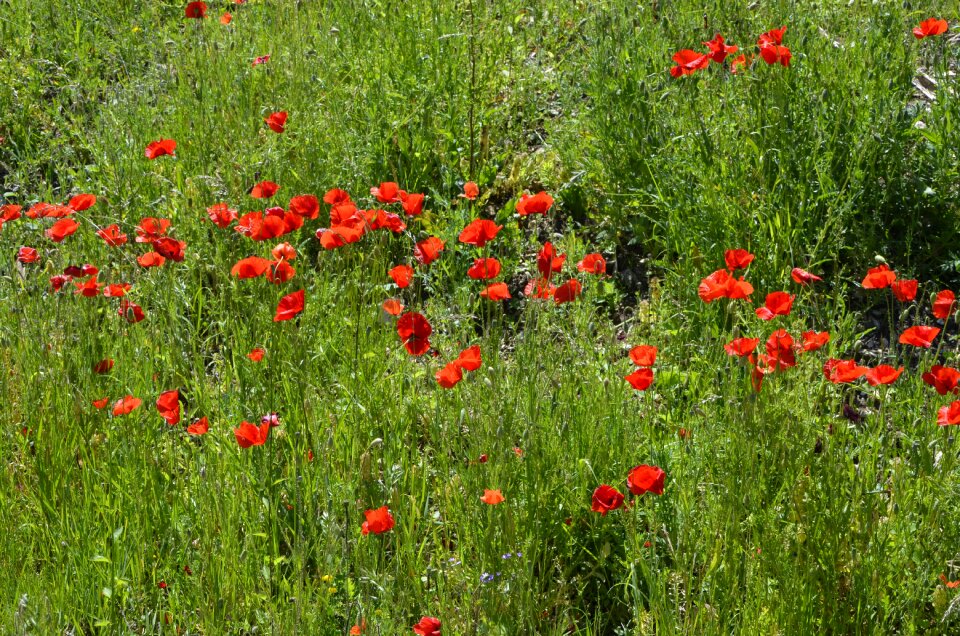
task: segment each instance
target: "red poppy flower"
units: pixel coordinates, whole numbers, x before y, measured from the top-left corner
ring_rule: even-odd
[[[169,139],[163,139],[151,142],[146,146],[144,154],[147,159],[153,160],[164,155],[175,156],[175,151],[177,144],[175,140]]]
[[[180,420],[179,390],[175,389],[161,393],[156,402],[156,407],[159,414],[169,425],[174,426],[178,424]]]
[[[11,204],[0,205],[0,228],[5,223],[18,219],[21,217],[22,206]],[[91,195],[80,195],[83,196],[93,196]]]
[[[130,413],[141,405],[142,401],[138,398],[136,398],[131,395],[126,395],[126,396],[116,401],[113,406],[112,413],[115,416],[122,416]]]
[[[515,207],[517,213],[521,216],[526,216],[532,214],[539,214],[546,215],[554,202],[554,198],[544,191],[542,191],[534,195],[524,194],[518,201]]]
[[[289,204],[289,210],[298,217],[311,219],[312,220],[318,218],[320,205],[317,197],[313,195],[301,195],[291,198]]]
[[[59,243],[69,236],[75,233],[79,226],[78,223],[71,218],[63,218],[54,223],[45,233],[48,238],[54,242]]]
[[[362,636],[366,631],[367,627],[367,623],[365,619],[361,619],[359,623],[352,626],[348,636]]]
[[[435,379],[440,386],[447,389],[454,388],[463,378],[463,371],[461,366],[456,361],[447,364],[442,369],[437,371],[435,375]]]
[[[778,45],[782,44],[783,37],[788,27],[784,26],[778,29],[773,29],[763,34],[759,37],[758,44],[761,48],[768,45]]]
[[[954,581],[949,581],[945,575],[941,573],[938,578],[948,589],[954,589],[960,586],[960,580]]]
[[[103,409],[109,401],[109,397],[104,397],[104,398],[92,401],[92,405],[99,410]]]
[[[291,261],[296,259],[297,255],[295,248],[289,242],[283,242],[278,244],[271,250],[271,254],[275,259],[280,260]]]
[[[891,384],[898,379],[904,370],[903,367],[896,369],[888,365],[880,365],[870,369],[866,373],[866,378],[870,385],[874,386]]]
[[[882,264],[875,268],[869,269],[867,274],[862,282],[862,287],[866,289],[881,289],[890,286],[896,279],[896,273],[890,270],[886,264]]]
[[[960,382],[960,371],[952,368],[938,365],[934,365],[930,370],[922,375],[923,382],[934,387],[939,395],[945,395],[950,392],[955,393],[960,393],[958,386]]]
[[[497,277],[501,271],[501,264],[496,258],[478,258],[468,270],[467,274],[471,279],[478,280],[490,280]]]
[[[122,300],[117,313],[129,323],[134,324],[139,322],[145,319],[145,314],[142,308],[136,304],[125,299]]]
[[[186,243],[175,239],[171,237],[161,237],[152,243],[154,250],[162,256],[176,262],[180,262],[184,260]]]
[[[384,301],[381,306],[384,312],[392,316],[399,316],[402,312],[405,306],[397,300],[392,298]]]
[[[618,509],[623,505],[624,495],[615,488],[609,485],[602,484],[595,489],[592,496],[592,503],[591,510],[594,512],[599,512],[604,516],[610,511]]]
[[[257,347],[251,350],[246,356],[249,359],[254,362],[260,362],[263,358],[265,354],[265,349]]]
[[[830,335],[829,332],[817,332],[812,330],[803,332],[801,335],[803,343],[800,345],[801,351],[808,352],[820,349],[828,343],[830,339]]]
[[[55,205],[44,202],[39,202],[31,207],[27,212],[26,216],[31,219],[42,218],[64,218],[73,214],[75,211],[71,208],[67,206]]]
[[[417,193],[408,194],[401,190],[400,195],[403,209],[406,214],[410,216],[417,216],[421,214],[423,210],[425,195]]]
[[[418,623],[413,626],[413,632],[418,636],[441,636],[441,621],[435,617],[425,616],[424,615]]]
[[[778,315],[786,316],[790,314],[795,296],[778,290],[767,295],[764,306],[756,309],[756,315],[761,319],[767,321],[772,319]]]
[[[727,269],[732,272],[739,269],[745,269],[754,261],[755,255],[744,249],[732,249],[725,252],[724,258]]]
[[[791,277],[795,283],[805,286],[813,282],[822,281],[822,278],[800,268],[795,267],[791,271]]]
[[[525,297],[544,300],[552,298],[555,291],[556,287],[547,280],[538,278],[529,280],[523,291]]]
[[[908,329],[900,335],[899,340],[900,344],[906,344],[918,347],[927,348],[931,347],[933,341],[940,332],[940,328],[925,326],[915,326]]]
[[[792,58],[792,53],[788,47],[777,45],[769,45],[760,48],[760,57],[769,65],[774,65],[778,63],[785,67],[788,67]]]
[[[348,192],[344,190],[336,188],[333,188],[325,193],[323,200],[324,202],[333,206],[345,203],[351,203],[351,198]]]
[[[722,64],[728,55],[734,53],[739,50],[737,46],[731,45],[726,45],[722,35],[716,34],[713,40],[704,43],[710,51],[709,58],[715,62]]]
[[[369,193],[382,203],[392,203],[400,201],[400,190],[398,184],[394,182],[383,182],[377,187],[372,187]]]
[[[592,274],[601,275],[606,273],[606,262],[602,255],[598,253],[592,253],[586,255],[577,265],[578,271],[584,272]]]
[[[60,292],[66,284],[72,280],[72,277],[67,275],[55,275],[50,278],[51,288],[53,292]]]
[[[152,217],[144,217],[135,228],[137,235],[135,241],[138,243],[152,243],[165,236],[171,224],[170,219],[160,219]]]
[[[274,112],[267,116],[264,121],[270,129],[279,134],[285,132],[285,127],[288,117],[288,113],[285,111],[280,111],[278,112]]]
[[[698,287],[698,294],[705,302],[709,303],[720,298],[739,299],[746,299],[754,290],[751,284],[742,278],[736,279],[725,269],[719,269],[703,279]]]
[[[505,499],[500,489],[493,490],[489,489],[485,489],[483,494],[479,499],[484,503],[490,505],[497,505],[505,501]]]
[[[149,252],[138,257],[137,256],[137,261],[140,266],[145,268],[162,266],[166,260],[163,256],[156,252]]]
[[[209,219],[220,228],[227,228],[237,217],[237,211],[231,208],[225,203],[219,203],[207,208],[206,211]]]
[[[829,381],[836,384],[852,382],[867,374],[869,370],[867,367],[860,366],[853,360],[840,360],[830,359],[824,367],[827,377]]]
[[[188,426],[186,430],[188,434],[198,436],[206,434],[209,429],[209,425],[207,417],[205,415]]]
[[[377,216],[370,222],[371,230],[385,229],[397,234],[402,233],[407,227],[399,215],[381,210],[369,211],[365,213],[375,212]]]
[[[99,374],[104,374],[109,372],[113,368],[115,363],[113,359],[103,359],[95,364],[93,368],[94,373]]]
[[[280,284],[288,281],[295,276],[296,270],[285,260],[281,260],[275,262],[271,262],[266,272],[266,277],[269,282],[276,284]]]
[[[640,368],[625,377],[625,380],[635,389],[639,391],[644,391],[650,387],[654,379],[654,373],[652,369],[648,368]]]
[[[794,353],[794,341],[791,335],[782,328],[773,332],[768,338],[765,344],[767,355],[766,361],[773,371],[778,371],[786,368],[790,368],[796,365],[796,361]]]
[[[635,495],[641,495],[647,492],[657,495],[662,495],[664,491],[665,477],[665,473],[660,467],[643,464],[635,467],[629,472],[627,481],[630,492]]]
[[[67,205],[71,209],[76,212],[86,211],[96,203],[97,199],[96,195],[83,193],[71,198]]]
[[[185,13],[185,17],[193,19],[202,19],[206,17],[207,5],[201,1],[193,1],[186,6]]]
[[[82,295],[86,297],[96,297],[100,295],[104,284],[98,282],[96,276],[94,276],[82,283],[74,283],[76,288],[75,295]]]
[[[416,356],[422,355],[428,351],[430,347],[429,338],[432,333],[432,327],[423,315],[415,312],[409,312],[402,315],[399,319],[397,325],[397,332],[404,346],[409,354]]]
[[[658,350],[656,346],[648,345],[639,345],[632,348],[629,354],[631,361],[636,365],[640,367],[652,367],[655,363]]]
[[[103,288],[103,296],[108,297],[116,298],[125,296],[132,286],[128,283],[121,283],[119,284],[110,284]]]
[[[548,241],[543,246],[537,257],[537,267],[543,279],[549,280],[553,272],[560,273],[567,255],[558,255],[553,245]]]
[[[277,322],[290,320],[303,311],[305,298],[305,290],[300,290],[280,298],[273,322]]]
[[[383,506],[374,510],[368,510],[364,511],[365,520],[362,524],[361,531],[363,535],[372,534],[382,534],[391,530],[395,525],[395,521],[387,506]]]
[[[960,424],[960,401],[955,401],[948,406],[941,407],[938,412],[938,426],[950,426]]]
[[[37,262],[39,258],[39,254],[37,250],[32,247],[23,246],[18,249],[16,260],[23,264],[31,264]]]
[[[912,30],[914,36],[918,39],[923,39],[927,37],[936,36],[945,33],[948,29],[948,22],[944,19],[931,18],[921,21],[920,25]]]
[[[507,284],[503,282],[489,284],[485,289],[480,292],[480,296],[494,302],[498,302],[511,299],[512,297],[509,291]]]
[[[937,319],[945,320],[953,313],[956,308],[956,303],[955,294],[949,290],[943,290],[938,293],[933,303],[933,314]]]
[[[253,198],[260,199],[267,199],[273,197],[279,189],[279,185],[270,181],[263,181],[254,185],[248,194]]]
[[[126,234],[121,233],[118,224],[112,224],[97,231],[97,236],[104,240],[107,245],[113,247],[118,247],[127,243],[128,238]]]
[[[230,24],[232,20],[232,16],[229,12],[225,12],[220,18],[220,22],[222,25],[226,25]]]
[[[558,286],[554,291],[553,297],[556,304],[560,304],[574,301],[582,294],[582,285],[577,279],[571,279],[563,284]]]
[[[458,238],[461,243],[482,247],[494,239],[503,227],[502,225],[497,225],[492,221],[485,219],[477,219],[468,224],[460,233]]]
[[[262,423],[259,427],[246,421],[242,421],[239,427],[234,430],[235,437],[238,444],[241,448],[248,448],[252,446],[257,446],[264,445],[268,438],[270,427],[270,423]]]
[[[410,284],[414,275],[414,271],[412,267],[403,264],[395,266],[387,273],[390,277],[399,288],[407,288]]]
[[[469,181],[464,184],[462,197],[472,201],[478,197],[479,193],[479,189],[476,183],[471,181]]]
[[[268,63],[272,55],[267,55],[255,57],[252,63],[252,68],[262,64]]]
[[[891,288],[894,295],[899,302],[908,302],[914,300],[916,296],[918,287],[918,281],[915,279],[899,279],[891,282]]]
[[[457,364],[465,370],[472,372],[480,368],[482,364],[481,350],[479,345],[474,345],[462,351],[455,362]]]
[[[414,250],[414,258],[423,265],[428,265],[434,261],[439,257],[440,252],[444,250],[444,242],[438,237],[432,236],[417,243]]]
[[[744,357],[748,356],[754,352],[759,343],[760,338],[749,338],[743,337],[732,340],[732,341],[723,346],[726,353],[731,356]]]
[[[670,69],[671,76],[675,78],[692,74],[698,70],[706,68],[710,62],[710,56],[688,49],[677,51],[671,59],[678,64]]]

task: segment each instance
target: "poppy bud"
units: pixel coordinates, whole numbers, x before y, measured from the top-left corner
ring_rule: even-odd
[[[362,481],[371,481],[371,458],[369,452],[364,452],[360,458],[360,473]]]

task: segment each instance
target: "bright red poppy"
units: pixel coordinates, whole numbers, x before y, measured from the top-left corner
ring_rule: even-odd
[[[822,281],[822,278],[800,268],[796,267],[791,270],[791,277],[795,283],[805,286],[813,282]]]
[[[438,237],[432,236],[417,243],[414,250],[414,257],[421,265],[428,265],[437,259],[444,248],[444,242]]]
[[[96,276],[94,276],[82,283],[74,283],[75,287],[76,287],[75,294],[90,298],[99,296],[104,285],[103,283],[98,282]]]
[[[794,350],[794,340],[790,334],[784,329],[780,329],[773,332],[768,338],[765,344],[765,348],[767,356],[765,361],[772,371],[779,371],[786,368],[790,368],[796,366],[796,360]]]
[[[467,371],[473,372],[480,368],[482,364],[481,350],[479,345],[474,345],[462,351],[455,362],[457,364]]]
[[[476,199],[479,194],[479,190],[478,186],[475,182],[469,181],[464,184],[462,197],[472,201]]]
[[[483,290],[480,292],[480,296],[494,302],[498,302],[511,299],[512,297],[509,291],[507,284],[503,282],[497,282],[489,285]]]
[[[915,326],[909,328],[900,335],[899,340],[900,344],[906,344],[923,348],[930,348],[933,341],[940,332],[939,328],[927,326]]]
[[[206,211],[209,219],[221,229],[228,227],[238,216],[237,210],[231,208],[225,203],[219,203],[207,208]]]
[[[778,45],[782,44],[783,37],[787,29],[787,26],[783,26],[778,29],[773,29],[760,35],[758,42],[758,46],[761,48],[768,45]]]
[[[916,296],[919,282],[915,279],[899,279],[892,282],[890,286],[893,293],[899,302],[906,302],[913,301]]]
[[[409,312],[402,315],[399,319],[397,325],[397,332],[404,346],[409,354],[416,356],[422,355],[428,351],[430,347],[429,337],[432,333],[432,327],[423,315],[415,312]]]
[[[830,359],[824,364],[824,369],[830,382],[837,384],[852,382],[862,377],[868,373],[869,368],[858,365],[855,360],[840,360]]]
[[[956,301],[955,294],[950,290],[943,290],[938,293],[933,303],[932,311],[935,317],[942,320],[946,320],[956,309]]]
[[[146,268],[162,266],[166,260],[163,256],[156,252],[149,252],[138,257],[137,256],[137,261],[140,266]]]
[[[264,445],[268,438],[270,427],[270,423],[262,423],[258,426],[246,421],[242,421],[239,427],[234,430],[235,437],[238,444],[241,448],[248,448],[252,446],[257,446]]]
[[[922,375],[922,380],[927,384],[934,387],[940,396],[949,393],[960,393],[958,386],[960,383],[960,371],[952,368],[939,365],[934,365],[930,370]]]
[[[362,535],[375,534],[382,534],[391,530],[395,525],[395,521],[387,506],[383,506],[377,509],[364,511],[365,520],[362,524],[361,531]]]
[[[201,1],[194,1],[188,3],[185,10],[185,14],[186,18],[195,19],[202,19],[206,17],[207,5]]]
[[[515,207],[517,212],[520,216],[527,216],[533,214],[537,214],[546,215],[554,203],[553,197],[544,190],[534,195],[524,194],[518,201]]]
[[[228,25],[230,24],[232,20],[232,16],[233,15],[228,12],[226,12],[221,15],[220,19],[220,23],[223,25]]]
[[[263,181],[254,185],[248,194],[253,198],[260,199],[268,199],[274,196],[281,186],[271,181]]]
[[[632,468],[628,475],[627,481],[630,492],[635,495],[641,495],[648,492],[657,495],[662,495],[664,491],[665,479],[665,473],[660,467],[643,464]]]
[[[275,284],[279,284],[287,282],[295,276],[296,270],[289,264],[287,260],[282,259],[278,261],[272,262],[266,271],[266,277],[268,281]]]
[[[830,339],[830,335],[829,332],[817,332],[812,330],[810,331],[806,331],[801,334],[802,342],[800,349],[805,352],[808,352],[820,349],[828,343]]]
[[[18,249],[16,260],[23,264],[31,264],[37,262],[39,258],[38,250],[32,247],[23,246]]]
[[[266,352],[263,348],[258,347],[251,350],[246,356],[249,359],[254,362],[261,362]]]
[[[724,349],[729,356],[744,357],[751,355],[756,349],[760,341],[760,338],[750,338],[742,337],[735,339],[724,345]]]
[[[450,362],[441,369],[436,372],[435,377],[438,384],[442,387],[448,389],[452,388],[458,384],[463,378],[463,368],[456,362]]]
[[[862,282],[862,287],[866,289],[880,289],[888,287],[896,280],[896,273],[890,270],[886,264],[882,264],[877,267],[869,269],[865,277]]]
[[[279,134],[283,133],[285,131],[285,127],[288,117],[288,113],[285,111],[281,111],[277,112],[274,112],[267,116],[264,121],[270,129]]]
[[[606,273],[606,262],[602,255],[598,253],[592,253],[586,255],[577,265],[578,271],[584,272],[597,275],[601,275]]]
[[[142,404],[142,400],[131,395],[126,395],[126,396],[116,401],[113,406],[112,413],[115,416],[122,416],[130,413]]]
[[[419,622],[413,626],[413,632],[418,636],[441,636],[441,621],[435,617],[423,616]]]
[[[377,187],[372,187],[369,193],[382,203],[393,203],[401,201],[400,194],[401,190],[396,182],[383,182]]]
[[[873,386],[884,385],[888,385],[897,380],[904,371],[903,367],[897,368],[887,365],[879,365],[868,370],[866,374],[866,378],[869,384]]]
[[[129,323],[133,324],[138,323],[145,319],[145,314],[142,308],[136,304],[123,298],[118,309],[118,315],[124,319]]]
[[[156,402],[156,408],[161,417],[166,421],[168,425],[174,426],[178,424],[180,420],[179,390],[175,389],[161,393]]]
[[[157,240],[166,236],[168,230],[171,224],[170,219],[160,219],[152,217],[144,217],[135,228],[137,236],[135,240],[138,243],[153,243]]]
[[[624,499],[624,495],[612,486],[606,484],[602,484],[595,489],[592,496],[592,502],[591,511],[600,513],[604,516],[610,511],[618,509],[623,505]]]
[[[347,191],[337,188],[332,188],[325,193],[323,199],[324,202],[332,206],[348,203],[352,203],[351,197]]]
[[[117,284],[112,284],[106,285],[103,289],[103,296],[106,297],[116,298],[125,296],[132,286],[128,283],[121,283]]]
[[[722,64],[728,55],[736,52],[740,49],[734,45],[727,45],[722,35],[716,34],[713,40],[704,43],[710,51],[709,58],[714,62]]]
[[[388,274],[390,277],[399,288],[407,288],[410,284],[414,275],[414,270],[410,266],[401,264],[396,266],[389,270]]]
[[[490,280],[497,277],[501,271],[501,264],[496,258],[477,258],[468,270],[467,274],[471,279],[478,280]]]
[[[938,426],[951,426],[960,424],[960,401],[953,401],[950,405],[941,407],[938,412]]]
[[[482,247],[494,239],[503,227],[502,225],[496,225],[494,222],[487,219],[478,219],[473,221],[464,228],[459,235],[458,239],[462,243],[478,247]]]
[[[499,489],[492,490],[490,489],[485,489],[483,494],[479,499],[484,503],[490,505],[497,505],[505,501],[505,498]]]
[[[391,298],[384,301],[381,306],[384,312],[392,316],[399,316],[403,311],[404,305],[396,299]]]
[[[635,389],[639,391],[644,391],[652,385],[654,378],[654,371],[650,368],[640,368],[625,377],[625,380]]]
[[[292,198],[289,203],[289,211],[299,217],[313,220],[318,218],[320,206],[317,197],[313,195],[299,195]]]
[[[639,367],[652,367],[655,363],[658,350],[656,346],[648,345],[639,345],[632,348],[629,353],[629,357],[634,364]]]
[[[544,244],[537,257],[537,268],[542,278],[548,280],[552,277],[552,273],[560,273],[566,258],[566,254],[558,254],[552,243],[548,241]]]
[[[171,237],[162,237],[155,240],[152,245],[154,250],[162,256],[175,262],[180,262],[184,260],[186,243],[175,239]]]
[[[556,304],[561,304],[575,301],[582,294],[582,285],[577,279],[570,279],[565,283],[558,286],[554,291],[553,297]]]
[[[768,45],[760,48],[760,56],[768,65],[774,65],[778,63],[785,67],[788,67],[792,58],[792,53],[788,47],[779,45]]]
[[[282,297],[279,302],[273,322],[287,321],[293,318],[303,311],[305,300],[305,290],[301,290]]]
[[[67,205],[71,209],[76,212],[84,211],[92,207],[97,202],[97,197],[92,194],[82,193],[71,198]]]
[[[77,231],[79,224],[71,218],[63,218],[54,223],[50,228],[46,230],[45,235],[51,240],[58,244]]]
[[[721,298],[728,297],[730,284],[734,279],[726,269],[720,269],[702,279],[698,287],[698,294],[702,300],[708,303],[712,302]]]
[[[758,317],[763,320],[768,321],[779,315],[788,316],[791,312],[793,302],[796,296],[778,290],[767,295],[764,306],[758,308],[754,311]]]
[[[692,74],[699,70],[706,68],[709,64],[711,59],[709,55],[688,49],[684,49],[677,52],[672,56],[672,60],[678,64],[670,69],[671,76],[675,78]]]
[[[732,272],[739,269],[745,269],[754,261],[755,255],[744,249],[733,249],[725,251],[724,258],[728,270]]]
[[[177,144],[175,140],[169,139],[163,139],[151,142],[146,146],[144,154],[147,159],[153,160],[164,155],[175,156],[175,151]]]
[[[332,225],[330,229],[321,229],[317,231],[316,235],[324,249],[335,249],[343,246],[347,244],[351,244],[359,241],[366,231],[366,222],[362,215],[355,213],[338,224]]]
[[[405,213],[410,216],[419,216],[422,212],[425,198],[425,194],[414,193],[408,194],[401,190],[400,193],[402,207]]]
[[[100,399],[92,401],[92,404],[96,409],[101,410],[107,405],[109,401],[109,397],[105,397]]]
[[[126,234],[123,234],[117,224],[113,224],[96,231],[97,236],[104,240],[107,245],[113,247],[118,247],[127,243],[128,238]]]
[[[912,31],[916,39],[922,39],[943,34],[948,31],[948,22],[944,19],[931,18],[922,21],[919,26],[914,28]]]
[[[188,434],[196,436],[204,435],[208,432],[209,428],[208,418],[205,415],[188,426],[186,430]]]

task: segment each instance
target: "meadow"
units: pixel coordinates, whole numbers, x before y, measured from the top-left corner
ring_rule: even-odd
[[[0,526],[0,634],[396,634],[443,635],[770,634],[954,634],[960,632],[960,370],[956,293],[960,293],[960,112],[960,8],[953,2],[677,0],[297,0],[257,1],[0,0]]]

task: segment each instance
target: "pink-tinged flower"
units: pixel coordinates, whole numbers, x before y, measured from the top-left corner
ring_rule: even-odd
[[[791,271],[791,277],[795,283],[805,286],[813,282],[822,281],[822,278],[800,268],[793,268]]]
[[[960,401],[955,401],[948,406],[941,407],[938,412],[938,426],[951,426],[960,424]]]
[[[18,249],[16,260],[23,264],[31,264],[37,262],[39,258],[39,253],[34,247],[23,246]]]
[[[255,57],[252,63],[253,67],[269,62],[271,55],[267,55]]]

